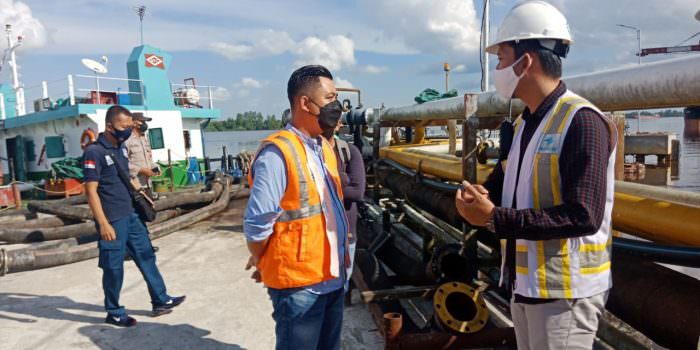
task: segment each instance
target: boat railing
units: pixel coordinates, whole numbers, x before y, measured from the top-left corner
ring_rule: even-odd
[[[218,88],[217,86],[171,83],[171,91],[176,105],[186,108],[205,108],[205,102],[208,109],[213,109],[214,107],[213,101],[224,99],[215,97],[215,92]]]
[[[143,105],[145,101],[144,90],[142,80],[136,79],[122,78],[102,76],[75,74],[72,82],[74,103],[93,104],[110,104],[133,105]]]
[[[77,74],[68,75],[64,78],[53,80],[45,80],[38,84],[23,87],[25,99],[34,112],[38,112],[55,109],[66,106],[72,106],[78,104],[109,104],[142,105],[144,100],[142,81],[137,79],[133,79],[88,75]]]

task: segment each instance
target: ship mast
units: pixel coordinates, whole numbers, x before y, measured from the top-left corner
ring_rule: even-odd
[[[10,61],[12,81],[12,86],[15,91],[16,97],[16,116],[21,116],[26,114],[25,107],[24,90],[19,81],[19,74],[18,76],[16,57],[15,51],[22,43],[22,36],[17,36],[17,42],[15,43],[12,36],[12,25],[8,24],[6,26],[6,34],[8,46],[8,50],[10,55]]]

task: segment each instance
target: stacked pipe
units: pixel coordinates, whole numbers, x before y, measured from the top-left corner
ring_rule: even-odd
[[[700,331],[700,297],[700,281],[652,262],[645,258],[643,253],[649,251],[639,251],[640,243],[625,241],[620,245],[615,238],[613,246],[613,285],[607,306],[610,311],[624,321],[641,331],[660,345],[675,349],[696,348]],[[454,196],[453,192],[433,188],[418,181],[413,177],[385,168],[379,168],[377,172],[379,181],[393,192],[394,196],[408,199],[412,204],[425,210],[453,225],[459,227],[462,222],[454,206]],[[670,247],[665,247],[667,258],[688,257],[681,261],[697,262],[699,248],[692,250]],[[628,244],[637,244],[631,249]],[[489,235],[481,235],[480,240]]]
[[[89,222],[62,231],[58,234],[44,230],[34,236],[29,230],[18,233],[12,237],[19,240],[31,238],[37,238],[38,235],[55,239],[63,237],[68,237],[58,240],[36,244],[25,248],[7,251],[0,248],[0,276],[9,273],[38,269],[72,263],[96,257],[99,252],[96,242],[95,227],[93,223]],[[231,194],[231,179],[218,173],[211,185],[211,189],[200,197],[185,196],[173,199],[170,203],[161,207],[156,221],[149,225],[149,231],[151,239],[156,239],[205,219],[222,211],[227,207]],[[214,198],[210,204],[184,214],[179,210],[175,209],[167,210],[163,207],[196,203],[182,198]]]
[[[634,109],[645,109],[696,106],[700,105],[700,95],[696,93],[700,88],[700,55],[653,62],[631,67],[620,68],[563,78],[569,89],[589,100],[603,111],[618,111]],[[524,109],[524,104],[518,100],[514,100],[511,109],[507,100],[501,98],[493,91],[479,93],[427,102],[419,105],[395,107],[379,110],[369,110],[351,122],[355,124],[382,125],[386,126],[403,124],[407,125],[416,124],[425,125],[430,122],[451,119],[463,120],[468,117],[477,117],[481,119],[500,119],[510,114],[517,115]]]

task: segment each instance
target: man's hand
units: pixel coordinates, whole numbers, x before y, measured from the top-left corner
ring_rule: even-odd
[[[245,270],[249,270],[254,267],[256,267],[255,271],[251,274],[251,278],[257,283],[261,283],[261,276],[259,271],[256,266],[258,262],[255,258],[255,257],[251,255],[245,267]]]
[[[480,185],[472,185],[465,181],[464,181],[460,190],[458,188],[455,199],[455,205],[460,215],[471,224],[475,226],[485,226],[489,220],[495,206],[488,198],[488,191]]]
[[[100,229],[100,235],[102,240],[108,241],[112,241],[116,239],[116,234],[114,228],[107,222],[104,223],[99,225]]]
[[[148,177],[153,177],[155,174],[152,169],[145,168],[141,168],[138,173],[141,175]]]

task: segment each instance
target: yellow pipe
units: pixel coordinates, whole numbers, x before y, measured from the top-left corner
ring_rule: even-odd
[[[425,127],[423,126],[416,126],[414,131],[413,138],[411,143],[416,144],[420,144],[424,143],[425,139]]]
[[[404,166],[417,170],[420,166],[421,173],[430,174],[448,180],[462,182],[462,170],[461,159],[454,157],[456,160],[450,160],[412,152],[403,152],[403,147],[385,147],[380,149],[380,157],[393,160]],[[483,183],[492,169],[492,166],[479,164],[477,167],[477,183]]]
[[[700,208],[683,205],[616,192],[613,210],[613,228],[620,231],[636,235],[656,242],[700,247]]]
[[[661,243],[700,247],[700,208],[627,194],[617,190],[613,210],[613,229]],[[459,158],[441,154],[429,155],[424,152],[420,152],[420,147],[412,146],[385,147],[380,149],[380,157],[392,159],[402,165],[417,170],[420,162],[421,172],[439,177],[446,180],[460,182],[462,178],[462,164]],[[491,172],[492,166],[479,164],[477,170],[477,177],[478,183],[482,183]]]

